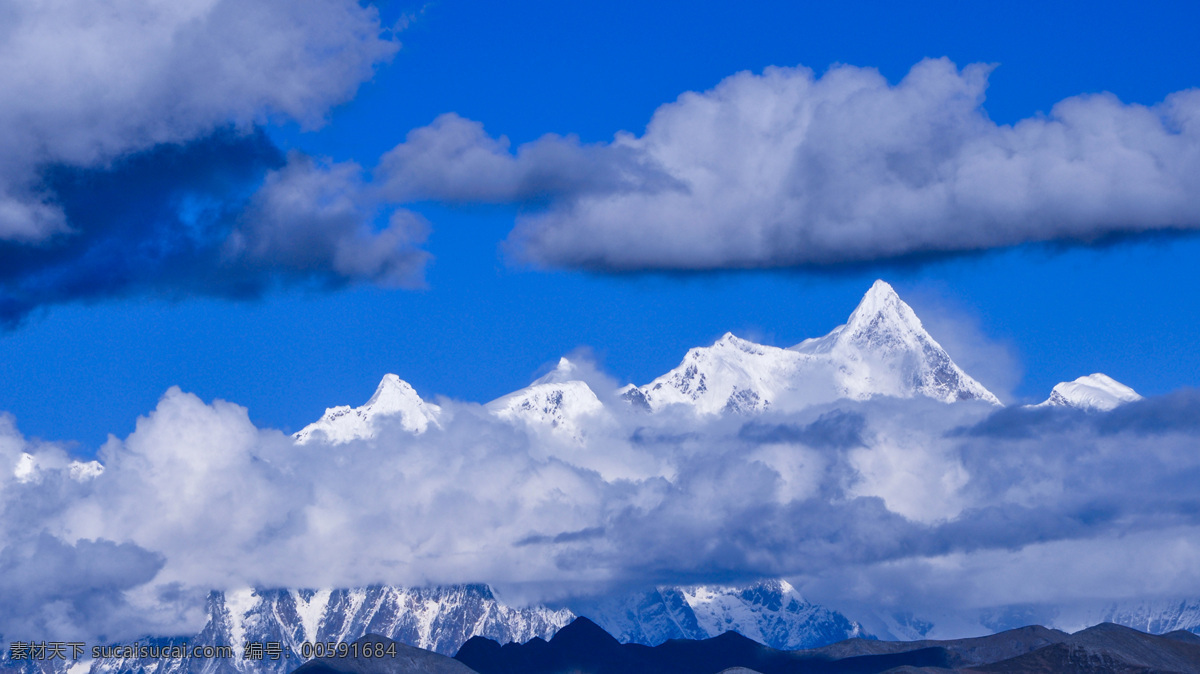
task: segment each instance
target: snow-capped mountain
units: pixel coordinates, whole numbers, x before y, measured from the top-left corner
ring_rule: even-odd
[[[878,395],[902,397],[924,396],[943,401],[980,400],[999,405],[997,397],[961,370],[924,328],[912,309],[884,281],[876,281],[846,322],[824,337],[809,339],[788,349],[759,345],[728,333],[711,346],[691,349],[678,367],[642,387],[626,389],[624,396],[633,403],[654,410],[673,404],[689,404],[702,414],[759,411],[773,407],[795,407],[843,398],[863,400]]]
[[[578,441],[584,440],[579,422],[585,417],[602,413],[604,406],[588,384],[578,378],[578,367],[566,358],[561,358],[556,368],[546,375],[534,381],[530,386],[488,403],[487,409],[500,418],[518,421],[550,429],[558,435]]]
[[[790,409],[847,398],[861,400],[875,396],[928,397],[947,402],[976,399],[999,405],[997,397],[961,370],[924,328],[912,309],[883,281],[875,281],[847,322],[823,337],[807,340],[787,349],[757,344],[727,333],[711,346],[690,349],[679,366],[642,387],[628,386],[620,392],[626,401],[651,412],[672,404],[687,404],[700,414],[751,413],[771,409]],[[549,429],[555,436],[583,442],[581,419],[604,412],[604,403],[580,377],[576,364],[563,357],[556,368],[527,387],[487,403],[487,409],[500,418]],[[374,436],[383,417],[398,415],[404,428],[418,434],[437,421],[439,408],[422,400],[411,386],[393,374],[385,376],[374,396],[363,407],[342,406],[328,409],[323,417],[294,435],[301,444],[319,438],[331,445]]]
[[[1069,382],[1062,382],[1054,386],[1048,399],[1037,406],[1064,406],[1093,411],[1109,411],[1123,404],[1143,399],[1133,389],[1101,373],[1094,373]]]
[[[575,611],[538,606],[519,608],[504,604],[485,584],[423,588],[375,587],[341,590],[250,590],[211,593],[208,600],[208,622],[198,634],[186,637],[139,639],[141,645],[231,646],[233,658],[106,657],[90,661],[15,662],[0,654],[0,671],[19,671],[26,674],[120,674],[135,672],[159,674],[285,674],[303,662],[298,656],[304,643],[348,643],[368,633],[383,635],[399,642],[451,655],[472,636],[484,636],[502,643],[525,642],[537,636],[547,640],[576,617]],[[859,625],[838,613],[807,602],[785,581],[767,581],[742,587],[660,587],[652,591],[605,600],[603,605],[589,605],[586,614],[622,641],[654,645],[671,638],[705,638],[733,630],[779,649],[820,646],[865,633]],[[281,651],[294,653],[292,658],[245,659],[246,643],[279,644]]]
[[[451,656],[469,637],[481,635],[504,643],[549,637],[576,617],[570,611],[542,608],[515,608],[502,603],[485,584],[429,588],[375,587],[333,591],[255,590],[211,594],[208,601],[208,622],[200,633],[189,638],[143,639],[139,643],[164,645],[187,643],[190,649],[199,646],[233,646],[233,658],[103,658],[90,662],[89,674],[118,674],[138,671],[156,674],[281,674],[293,670],[303,661],[299,656],[302,643],[348,643],[370,632]],[[295,654],[292,659],[244,659],[245,643],[276,643]],[[63,672],[73,663],[63,660],[55,672]]]
[[[1082,617],[1084,621],[1095,619],[1088,624],[1097,624],[1101,622],[1111,622],[1127,626],[1153,634],[1160,634],[1183,629],[1200,635],[1200,599],[1175,598],[1144,601],[1128,601],[1112,603],[1102,607],[1094,613]]]
[[[690,404],[700,414],[716,414],[730,412],[753,412],[765,410],[782,396],[797,390],[808,372],[816,369],[816,358],[777,347],[759,345],[727,333],[710,347],[700,347],[689,350],[679,366],[644,386],[624,390],[625,398],[636,404],[654,410],[673,404]]]
[[[64,458],[52,455],[40,455],[36,456],[27,452],[22,452],[13,466],[12,475],[20,483],[36,482],[40,480],[45,470],[65,469],[70,478],[78,482],[86,482],[99,476],[104,473],[104,465],[95,460],[85,462],[78,460],[66,461]]]
[[[603,600],[588,608],[579,607],[579,612],[586,615],[620,641],[657,645],[669,639],[702,639],[716,636],[731,630],[774,648],[793,649],[817,647],[849,638],[867,636],[860,625],[837,612],[808,602],[785,580],[770,580],[746,586],[719,586],[659,587],[648,592]]]
[[[816,356],[826,355],[837,370],[838,393],[847,398],[863,399],[878,395],[909,397],[920,395],[947,402],[966,400],[981,400],[999,405],[998,398],[958,367],[940,345],[926,332],[917,316],[886,281],[876,280],[845,325],[840,326],[824,337],[806,340],[791,348],[795,351]]]
[[[359,439],[373,437],[381,420],[386,417],[398,417],[403,428],[414,433],[423,433],[430,424],[436,425],[440,408],[421,399],[412,386],[394,374],[386,374],[374,394],[367,403],[359,407],[340,406],[327,409],[323,416],[294,435],[298,443],[307,443],[319,438],[328,444],[340,444]]]

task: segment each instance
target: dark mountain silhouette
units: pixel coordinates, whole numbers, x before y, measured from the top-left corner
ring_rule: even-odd
[[[378,635],[369,634],[355,641],[357,657],[341,656],[316,658],[297,668],[292,674],[475,674],[469,667],[452,658],[423,649],[412,647]],[[374,644],[382,644],[381,652],[386,654],[382,657],[368,657],[365,653],[374,652]]]
[[[1200,673],[1200,637],[1185,632],[1159,636],[1143,633],[1130,628],[1110,623],[1104,623],[1070,635],[1064,642],[1051,645],[1017,657],[976,667],[974,671],[999,674],[1020,673],[1038,674],[1042,673],[1097,674],[1113,672],[1124,674],[1145,674],[1165,672]]]
[[[548,641],[538,638],[523,644],[501,644],[482,637],[471,638],[454,657],[481,674],[713,674],[738,672],[742,674],[891,674],[922,672],[1088,674],[1138,674],[1163,673],[1200,674],[1200,637],[1184,631],[1158,636],[1107,623],[1072,634],[1033,625],[984,637],[941,641],[893,642],[853,639],[819,649],[796,651],[774,650],[733,632],[702,640],[672,640],[655,647],[621,643],[588,619],[578,618]]]
[[[454,657],[482,674],[546,674],[568,672],[586,672],[590,674],[713,674],[729,668],[744,667],[765,674],[784,674],[790,672],[812,672],[816,674],[863,674],[882,671],[904,665],[925,667],[949,665],[948,654],[944,649],[927,648],[894,654],[867,655],[834,660],[820,656],[804,656],[808,651],[789,652],[769,648],[733,632],[702,640],[671,640],[654,647],[637,644],[622,644],[587,618],[578,618],[548,641],[535,639],[522,645],[510,644],[503,646],[489,639],[476,636],[466,643]]]

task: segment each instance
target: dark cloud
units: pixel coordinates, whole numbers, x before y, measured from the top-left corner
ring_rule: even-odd
[[[102,169],[113,160],[168,144],[186,144],[231,124],[243,129],[272,120],[296,120],[309,127],[321,124],[329,107],[348,99],[379,63],[389,60],[400,45],[381,27],[376,9],[350,0],[264,0],[203,2],[195,0],[158,4],[137,0],[120,0],[100,7],[86,1],[72,0],[54,5],[13,5],[5,13],[0,39],[0,90],[6,91],[0,109],[0,241],[35,243],[79,228],[35,179],[45,166]]]
[[[802,426],[791,424],[768,424],[756,421],[747,423],[739,432],[739,438],[756,443],[797,442],[819,449],[846,449],[862,446],[864,442],[862,434],[866,426],[866,419],[860,414],[837,410],[820,415],[817,420]]]
[[[1193,389],[1185,389],[1162,396],[1150,398],[1124,405],[1106,414],[1096,417],[1095,422],[1097,430],[1103,434],[1130,433],[1141,435],[1154,435],[1172,433],[1200,434],[1200,391]]]
[[[73,0],[55,5],[21,5],[6,9],[0,38],[0,152],[0,323],[11,326],[35,308],[62,302],[128,295],[254,297],[275,285],[300,282],[324,288],[364,281],[394,286],[420,285],[425,254],[415,249],[425,236],[425,222],[413,213],[389,210],[367,186],[356,164],[313,161],[298,155],[286,157],[266,139],[262,125],[292,121],[310,129],[322,124],[329,107],[346,100],[400,47],[373,7],[350,0],[181,1],[167,4],[122,0],[103,6]]]
[[[17,242],[0,242],[0,322],[12,325],[38,306],[135,294],[180,297],[196,294],[234,298],[256,297],[274,286],[297,283],[329,288],[360,281],[407,286],[420,285],[427,255],[415,247],[425,239],[425,221],[408,211],[394,211],[387,226],[378,230],[373,223],[385,210],[366,190],[359,168],[352,164],[324,164],[297,154],[285,158],[260,129],[249,133],[228,129],[183,145],[165,145],[121,159],[102,170],[59,165],[46,170],[43,188],[71,224],[71,230],[32,246]]]
[[[565,532],[551,536],[538,534],[531,535],[515,542],[515,546],[535,545],[553,543],[569,543],[603,537],[606,530],[602,527],[590,527],[581,530],[569,532]]]
[[[992,438],[1013,440],[1034,438],[1042,435],[1049,431],[1058,431],[1087,424],[1089,412],[1074,408],[1062,406],[1050,406],[1040,407],[1028,406],[1022,407],[1001,408],[980,421],[969,426],[951,429],[946,433],[947,437],[961,437]]]
[[[991,438],[1012,440],[1037,438],[1089,430],[1101,435],[1129,434],[1147,436],[1175,433],[1200,434],[1200,392],[1193,389],[1182,389],[1168,394],[1127,403],[1111,411],[1087,411],[1064,406],[1029,406],[998,409],[983,419],[968,426],[951,429],[946,433],[947,437]]]
[[[125,633],[151,624],[136,617],[138,610],[127,601],[125,592],[149,582],[164,564],[163,557],[132,544],[82,540],[70,545],[44,532],[22,541],[9,541],[0,551],[0,600],[6,608],[0,619],[0,634],[10,640],[55,638],[80,639],[112,633]]]

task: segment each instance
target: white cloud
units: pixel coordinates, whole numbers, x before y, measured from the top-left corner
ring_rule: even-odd
[[[347,100],[378,64],[390,58],[399,44],[383,36],[376,10],[349,0],[254,0],[246,3],[223,0],[122,0],[100,4],[77,0],[56,0],[49,2],[5,4],[0,23],[0,90],[6,91],[0,106],[0,227],[0,240],[37,241],[71,230],[62,213],[39,189],[38,174],[44,166],[102,167],[117,157],[161,144],[188,142],[227,125],[243,127],[276,119],[295,119],[308,126],[319,125],[330,106]]]
[[[509,150],[511,142],[504,136],[494,139],[487,135],[481,123],[465,119],[454,113],[439,115],[430,125],[410,131],[405,141],[383,155],[378,168],[379,179],[385,193],[395,201],[437,200],[453,202],[499,202],[564,198],[593,193],[604,194],[625,191],[652,192],[665,189],[681,189],[682,185],[659,170],[652,159],[619,143],[583,145],[577,137],[548,134],[535,142],[520,146],[514,155]]]
[[[615,405],[586,428],[587,444],[549,443],[535,430],[499,419],[480,406],[443,399],[439,425],[417,436],[385,423],[378,438],[337,445],[299,444],[275,430],[255,428],[244,408],[171,389],[126,439],[111,438],[100,453],[106,469],[88,480],[73,479],[69,453],[23,439],[6,417],[0,431],[0,565],[41,584],[35,598],[17,582],[0,586],[12,610],[5,620],[78,636],[197,629],[208,589],[484,582],[518,588],[535,601],[652,583],[800,575],[807,593],[835,604],[878,596],[878,604],[908,610],[959,611],[1018,601],[1081,602],[1171,590],[1199,592],[1187,538],[1198,525],[1192,487],[1200,476],[1195,417],[1200,398],[1188,392],[1142,401],[1102,415],[1055,409],[1022,410],[900,399],[848,402],[791,413],[705,418],[673,413],[648,414]],[[1124,564],[1102,558],[1132,539],[1165,551],[1152,562]],[[90,572],[87,589],[71,580],[72,559],[108,560]],[[19,468],[25,454],[33,457],[38,479],[22,480]],[[64,570],[58,583],[37,569]]]
[[[768,68],[761,74],[737,73],[707,92],[688,92],[657,110],[641,136],[620,132],[611,143],[586,146],[558,137],[543,138],[510,151],[507,140],[488,138],[479,124],[448,115],[413,133],[382,162],[380,171],[398,197],[486,201],[531,201],[540,206],[521,215],[509,242],[519,257],[538,264],[604,270],[747,268],[848,263],[980,250],[1031,242],[1060,241],[1089,242],[1108,235],[1200,228],[1200,90],[1179,91],[1153,107],[1123,103],[1110,94],[1082,95],[1061,101],[1048,113],[1001,126],[989,119],[983,106],[990,66],[974,64],[960,70],[944,58],[919,62],[901,82],[892,86],[874,69],[841,65],[820,76],[806,68]]]
[[[295,152],[285,157],[263,130],[266,125],[293,121],[308,129],[322,124],[330,108],[347,100],[400,46],[373,6],[352,0],[120,0],[99,4],[77,0],[8,4],[0,13],[0,213],[0,325],[14,326],[36,307],[77,300],[141,294],[174,297],[197,294],[236,298],[257,297],[274,287],[296,284],[332,289],[359,282],[406,288],[422,285],[428,254],[418,249],[426,237],[427,223],[419,216],[386,203],[354,163],[316,160]]]

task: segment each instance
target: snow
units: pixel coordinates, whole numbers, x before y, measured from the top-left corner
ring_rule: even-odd
[[[68,464],[68,472],[71,478],[82,483],[100,476],[105,470],[103,464],[95,460],[86,462],[74,461]]]
[[[246,641],[247,627],[247,617],[259,602],[259,598],[253,589],[241,589],[224,593],[224,605],[228,615],[229,634],[230,638],[229,645],[233,646],[236,655],[240,660],[242,649]]]
[[[375,393],[365,405],[355,408],[340,406],[327,409],[322,418],[293,435],[297,442],[303,444],[319,439],[334,445],[374,437],[382,418],[398,416],[402,427],[406,430],[415,434],[423,433],[431,424],[436,426],[440,408],[421,399],[412,386],[394,374],[387,374],[383,378]]]
[[[1126,403],[1143,399],[1131,388],[1102,373],[1094,373],[1069,382],[1061,382],[1054,387],[1049,398],[1038,406],[1067,406],[1085,410],[1098,411],[1108,411]]]
[[[672,405],[685,405],[702,415],[751,414],[775,409],[792,410],[842,399],[864,400],[876,396],[911,397],[924,396],[945,402],[977,400],[999,405],[997,397],[959,368],[937,342],[924,329],[918,317],[886,281],[874,282],[846,322],[823,337],[806,340],[788,349],[758,344],[727,333],[710,346],[690,349],[679,366],[641,387],[630,385],[616,393],[635,407],[655,412]],[[547,431],[547,436],[585,444],[584,419],[605,413],[604,403],[581,377],[579,365],[563,357],[555,369],[525,388],[492,401],[485,406],[496,417]],[[417,434],[438,423],[439,408],[422,400],[411,386],[394,374],[385,375],[374,396],[362,407],[341,406],[328,409],[323,417],[294,435],[299,444],[320,440],[334,445],[375,436],[382,419],[397,415],[404,429]]]
[[[671,404],[689,404],[700,414],[718,414],[728,412],[755,412],[764,410],[788,391],[795,390],[804,369],[813,359],[808,356],[776,347],[760,345],[727,333],[710,347],[690,349],[678,367],[638,389],[654,411]]]
[[[584,439],[581,423],[585,417],[602,413],[605,407],[585,381],[571,378],[579,372],[577,366],[566,358],[561,358],[556,369],[536,380],[528,387],[497,399],[487,404],[487,409],[498,417],[549,429],[558,436],[582,443]]]
[[[13,470],[13,474],[20,483],[28,483],[36,479],[38,475],[38,469],[37,462],[34,456],[28,453],[22,453],[19,458]]]
[[[317,641],[318,630],[322,618],[328,605],[331,594],[329,589],[315,591],[307,600],[297,591],[291,591],[296,605],[296,612],[302,628],[303,640],[311,643]]]
[[[1076,620],[1068,626],[1084,625],[1088,626],[1104,622],[1112,622],[1131,627],[1148,633],[1161,634],[1177,630],[1187,630],[1200,635],[1200,598],[1160,598],[1140,601],[1136,600],[1128,600],[1110,603],[1098,610],[1082,616],[1073,616]],[[1059,618],[1061,622],[1066,623],[1069,617],[1064,615]]]
[[[774,648],[789,649],[818,647],[848,638],[866,636],[863,627],[840,613],[808,602],[786,580],[774,579],[741,586],[721,585],[661,586],[645,593],[607,598],[581,612],[622,641],[656,645],[676,638],[705,639],[732,630]]]
[[[711,346],[691,349],[677,368],[639,388],[640,398],[631,389],[624,392],[626,399],[643,400],[653,411],[672,404],[690,404],[699,414],[751,413],[773,408],[796,408],[843,398],[863,400],[876,396],[912,397],[920,395],[943,401],[980,400],[999,405],[999,399],[960,369],[936,341],[924,329],[918,317],[888,283],[876,280],[845,324],[820,338],[808,339],[788,349],[757,344],[727,333]]]

